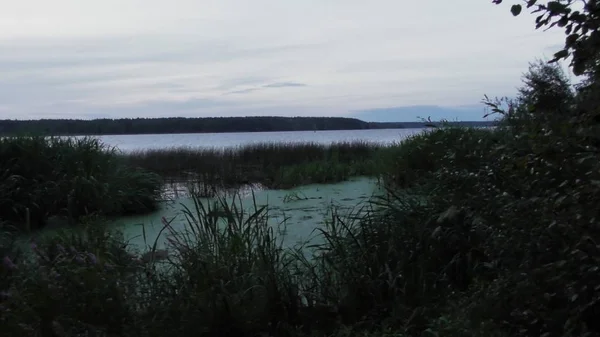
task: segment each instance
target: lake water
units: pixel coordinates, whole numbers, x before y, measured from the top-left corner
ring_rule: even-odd
[[[176,147],[193,147],[228,148],[259,143],[303,143],[310,142],[324,144],[339,142],[364,141],[368,142],[388,144],[400,141],[409,136],[423,131],[425,129],[370,129],[366,130],[305,131],[277,132],[214,133],[176,134],[121,135],[98,136],[106,145],[115,146],[124,152],[152,149],[160,149]]]
[[[332,184],[307,185],[288,190],[262,190],[256,191],[254,196],[247,195],[241,199],[241,206],[237,201],[236,204],[251,214],[255,201],[258,207],[267,206],[269,215],[269,223],[283,239],[283,245],[288,248],[310,241],[314,244],[322,240],[314,229],[323,227],[326,220],[331,218],[330,213],[334,208],[343,219],[360,211],[361,207],[366,207],[372,196],[381,195],[383,191],[377,183],[376,179],[364,177],[356,177],[342,183]],[[124,217],[113,222],[114,226],[121,230],[132,246],[142,250],[156,241],[157,248],[162,249],[167,248],[167,239],[169,235],[167,231],[161,233],[163,226],[160,218],[164,217],[170,221],[173,229],[177,232],[189,230],[189,226],[182,211],[184,206],[190,208],[195,215],[194,201],[187,196],[170,203],[164,203],[159,210],[148,215]],[[200,199],[204,203],[209,203],[215,199]],[[287,199],[290,195],[296,197]]]

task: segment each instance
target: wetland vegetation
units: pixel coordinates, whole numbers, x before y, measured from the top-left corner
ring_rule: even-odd
[[[99,149],[95,140],[43,142],[35,137],[3,140],[3,213],[12,214],[11,200],[19,200],[14,215],[28,205],[42,204],[49,215],[69,207],[69,193],[87,193],[73,209],[89,216],[77,218],[81,229],[39,239],[23,249],[6,230],[0,249],[0,328],[4,335],[81,336],[215,336],[598,336],[600,304],[600,236],[598,198],[600,194],[598,54],[596,2],[586,2],[584,9],[575,13],[566,2],[552,1],[538,8],[535,1],[527,1],[527,6],[539,9],[539,28],[556,22],[570,34],[565,49],[573,55],[572,69],[587,80],[574,87],[556,63],[534,62],[523,77],[523,85],[515,99],[483,100],[500,121],[497,128],[485,130],[446,126],[421,133],[388,148],[373,148],[364,144],[339,144],[329,148],[301,145],[259,146],[246,150],[247,155],[190,150],[137,153],[128,158]],[[107,215],[131,209],[107,204],[153,205],[161,177],[210,166],[213,159],[218,182],[235,173],[234,185],[244,180],[278,181],[281,171],[298,169],[298,178],[326,164],[336,162],[348,174],[378,175],[387,191],[348,215],[332,209],[324,226],[316,231],[323,240],[310,246],[284,247],[276,230],[269,222],[269,207],[249,200],[250,208],[240,204],[241,198],[218,197],[209,202],[193,194],[194,206],[184,210],[187,231],[174,230],[170,219],[163,218],[163,230],[170,233],[168,253],[146,254],[142,262],[117,232],[109,231],[93,215]],[[345,175],[316,175],[326,181],[342,180]],[[237,174],[235,169],[247,161],[249,166]],[[521,5],[514,5],[511,13],[521,14]],[[290,195],[289,202],[303,197]],[[277,167],[266,159],[284,164]]]
[[[365,142],[343,142],[326,145],[307,143],[254,144],[236,148],[215,149],[197,148],[179,148],[138,151],[123,154],[125,161],[132,166],[140,167],[169,179],[181,180],[191,178],[213,188],[222,187],[238,187],[245,184],[257,183],[269,188],[289,188],[314,183],[323,183],[340,182],[354,176],[377,176],[378,165],[383,158],[384,146]]]

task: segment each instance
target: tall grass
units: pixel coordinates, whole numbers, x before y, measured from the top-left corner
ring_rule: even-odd
[[[49,216],[62,216],[74,221],[83,216],[98,214],[110,216],[133,213],[142,213],[154,209],[160,196],[162,182],[158,176],[143,170],[126,165],[113,149],[108,147],[95,138],[83,138],[5,137],[0,140],[0,173],[3,179],[0,183],[0,218],[24,226],[28,221],[32,229],[43,227]]]
[[[180,232],[171,231],[169,248],[173,253],[168,270],[159,276],[161,280],[151,288],[155,293],[148,305],[151,311],[150,315],[159,323],[160,331],[168,330],[183,336],[190,335],[202,330],[208,334],[253,335],[263,332],[285,329],[297,317],[300,303],[294,280],[291,256],[285,252],[272,226],[268,222],[268,208],[254,205],[248,213],[238,197],[228,201],[224,196],[213,204],[202,204],[199,198],[194,197],[195,209],[184,209],[188,231]],[[182,320],[170,321],[174,315]],[[170,224],[165,222],[166,227],[171,229]]]
[[[243,205],[240,197],[222,197],[211,203],[203,203],[200,197],[194,196],[194,207],[183,209],[187,230],[175,230],[171,221],[163,218],[163,232],[168,234],[168,260],[138,264],[120,237],[97,225],[87,226],[76,232],[64,232],[39,239],[33,249],[35,258],[31,260],[12,260],[13,265],[3,264],[2,284],[7,295],[0,300],[0,305],[11,310],[0,310],[0,327],[14,335],[64,331],[64,335],[79,333],[113,334],[123,336],[163,336],[174,333],[180,336],[225,334],[240,336],[268,335],[289,336],[333,334],[366,328],[385,329],[372,321],[381,314],[382,306],[393,307],[402,299],[397,285],[386,283],[397,268],[389,269],[387,262],[395,253],[389,250],[402,241],[394,241],[373,251],[373,244],[384,242],[392,227],[373,227],[376,209],[359,210],[362,216],[345,218],[333,211],[330,221],[320,234],[325,239],[314,248],[315,258],[307,258],[305,247],[285,248],[278,227],[286,224],[270,222],[268,206]],[[385,289],[395,289],[391,294]]]
[[[269,188],[287,188],[310,183],[339,182],[356,175],[376,175],[378,152],[381,146],[377,144],[362,142],[338,143],[326,145],[312,143],[296,144],[274,143],[256,144],[235,148],[216,149],[196,148],[180,148],[140,151],[123,154],[124,160],[130,165],[142,168],[168,178],[192,178],[210,186],[221,187],[234,187],[251,183],[259,183]]]

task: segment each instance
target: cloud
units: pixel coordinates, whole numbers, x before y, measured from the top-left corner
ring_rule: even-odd
[[[530,61],[547,53],[546,47],[560,44],[565,36],[559,31],[534,31],[534,18],[528,16],[512,17],[507,6],[467,0],[420,2],[337,0],[324,1],[234,0],[179,0],[176,5],[159,0],[107,0],[84,4],[73,0],[7,2],[0,13],[0,103],[0,118],[35,116],[167,116],[190,115],[201,116],[267,113],[281,114],[351,115],[352,111],[397,106],[427,105],[452,106],[478,103],[484,94],[496,96],[512,95]]]
[[[300,87],[306,87],[307,85],[303,83],[291,82],[282,82],[278,83],[275,83],[264,85],[257,87],[242,89],[229,92],[226,94],[245,94],[261,90],[273,88],[279,88]]]
[[[263,88],[274,88],[293,87],[303,87],[307,86],[306,84],[293,82],[282,82],[280,83],[276,83],[265,85],[264,84]]]
[[[256,91],[262,89],[260,88],[246,88],[248,89],[243,89],[229,92],[228,94],[244,94]]]
[[[544,53],[555,53],[563,49],[564,49],[564,43],[556,43],[558,44],[553,44],[545,47],[543,50]]]

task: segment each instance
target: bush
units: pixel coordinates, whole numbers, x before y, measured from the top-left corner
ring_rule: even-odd
[[[31,335],[48,335],[69,336],[84,333],[106,333],[115,335],[130,334],[136,325],[135,302],[131,301],[136,289],[135,274],[130,273],[137,268],[121,239],[97,224],[93,224],[73,233],[63,232],[31,243],[31,248],[20,248],[24,257],[18,261],[13,261],[6,257],[1,276],[3,297],[0,301],[0,325],[7,336]]]
[[[596,286],[600,280],[598,272],[599,252],[596,242],[600,233],[596,225],[598,184],[600,164],[596,157],[597,147],[589,132],[597,127],[567,95],[553,94],[550,98],[558,100],[553,109],[534,104],[540,89],[550,87],[528,79],[536,78],[559,84],[562,76],[553,65],[547,65],[551,69],[534,67],[530,70],[542,74],[528,74],[522,93],[533,97],[515,102],[504,113],[502,126],[477,137],[471,137],[480,131],[452,129],[433,131],[405,142],[406,147],[398,158],[390,186],[418,187],[435,214],[445,208],[459,210],[466,216],[451,226],[429,226],[426,218],[420,219],[421,239],[450,233],[444,240],[452,248],[462,252],[449,262],[445,257],[454,255],[440,251],[422,252],[423,247],[436,247],[422,241],[418,249],[404,242],[407,251],[420,252],[423,259],[417,266],[426,269],[428,256],[449,267],[432,272],[442,283],[436,289],[447,289],[436,301],[419,305],[423,312],[428,311],[427,319],[432,333],[464,335],[481,334],[482,323],[500,335],[555,336],[596,335],[600,330],[592,318],[600,308]],[[456,282],[447,274],[449,270],[460,271],[467,287]],[[457,303],[466,303],[459,312],[446,310],[458,307]],[[364,247],[382,247],[385,243],[379,242]],[[393,238],[391,233],[381,237]],[[440,319],[433,314],[437,309]]]
[[[477,170],[484,165],[490,154],[490,149],[501,140],[502,134],[493,130],[461,127],[444,127],[427,131],[410,137],[404,140],[398,145],[385,150],[384,161],[384,178],[387,186],[396,189],[414,187],[419,183],[430,181],[430,176],[440,170],[449,168],[470,171]]]

